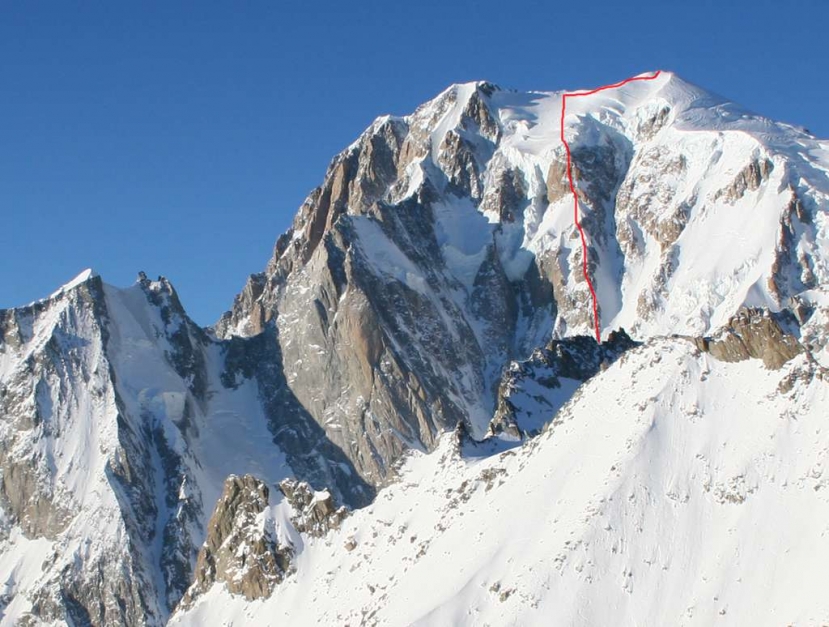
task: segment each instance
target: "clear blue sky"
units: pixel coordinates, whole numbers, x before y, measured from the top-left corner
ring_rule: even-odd
[[[485,78],[509,88],[549,90],[593,87],[653,69],[667,69],[768,116],[806,126],[820,137],[829,137],[829,54],[826,49],[829,8],[828,0],[626,1],[543,0],[382,2],[378,1],[262,2],[30,2],[0,4],[0,307],[19,305],[44,296],[89,265],[114,285],[130,285],[139,270],[171,278],[193,318],[206,325],[218,319],[250,273],[262,270],[277,236],[285,230],[308,191],[320,183],[328,161],[381,113],[405,114],[452,83]]]

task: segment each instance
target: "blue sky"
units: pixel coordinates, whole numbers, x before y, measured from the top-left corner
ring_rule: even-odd
[[[657,68],[669,70],[770,117],[805,126],[820,137],[829,138],[829,58],[825,46],[829,4],[826,0],[696,2],[512,1],[327,2],[40,2],[33,0],[0,6],[0,309],[45,296],[86,267],[94,267],[110,284],[131,285],[138,271],[170,277],[195,320],[209,325],[227,308],[249,274],[263,269],[277,236],[286,229],[307,192],[320,183],[329,160],[381,113],[405,114],[452,83],[485,78],[509,88],[549,90],[594,87]]]

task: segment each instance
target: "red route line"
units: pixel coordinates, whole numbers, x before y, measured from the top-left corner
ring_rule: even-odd
[[[595,331],[597,342],[601,343],[600,323],[597,298],[593,284],[588,274],[587,245],[584,231],[579,220],[579,203],[572,173],[570,147],[565,138],[565,124],[566,98],[571,97],[589,96],[605,90],[618,88],[634,81],[656,79],[662,71],[656,71],[653,75],[632,77],[614,84],[603,86],[592,90],[575,93],[566,93],[562,95],[562,104],[560,126],[560,136],[565,148],[567,160],[567,174],[569,185],[574,201],[574,221],[580,235],[583,255],[583,274],[591,293],[593,309]]]

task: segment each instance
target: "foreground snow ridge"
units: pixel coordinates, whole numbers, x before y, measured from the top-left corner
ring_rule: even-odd
[[[372,506],[354,513],[337,532],[307,544],[298,560],[296,575],[268,599],[250,604],[217,586],[188,613],[174,617],[173,624],[231,624],[470,625],[749,624],[753,625],[820,624],[829,616],[829,603],[820,574],[829,556],[829,431],[824,423],[829,405],[827,382],[804,376],[812,367],[803,355],[781,371],[766,371],[757,359],[734,364],[716,361],[686,340],[657,340],[631,352],[586,385],[543,434],[522,447],[483,459],[463,457],[452,434],[445,436],[433,454],[411,453],[398,482],[382,491]]]

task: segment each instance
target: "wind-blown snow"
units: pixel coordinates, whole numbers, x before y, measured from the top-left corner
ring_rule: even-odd
[[[478,271],[486,256],[487,246],[492,244],[495,224],[491,222],[478,211],[469,199],[450,198],[445,202],[438,202],[433,208],[435,217],[437,241],[449,272],[464,285],[471,289]]]

